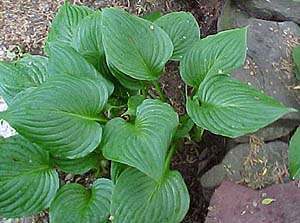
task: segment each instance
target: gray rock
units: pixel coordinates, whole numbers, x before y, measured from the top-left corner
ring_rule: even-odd
[[[236,5],[242,10],[246,12],[252,17],[268,20],[279,21],[292,21],[296,23],[300,24],[300,4],[292,1],[293,0],[233,0]]]
[[[288,178],[288,174],[286,166],[287,164],[287,158],[288,144],[284,143],[280,141],[276,141],[265,144],[258,140],[253,139],[250,144],[242,144],[238,145],[229,151],[224,158],[221,164],[215,166],[203,175],[201,179],[201,184],[204,189],[204,193],[209,197],[209,192],[219,186],[223,180],[228,180],[236,182],[241,182],[254,189],[265,187],[265,186],[281,182]]]
[[[299,223],[299,219],[300,191],[298,182],[291,182],[286,184],[274,185],[268,188],[258,191],[253,190],[243,186],[230,182],[225,181],[215,192],[211,200],[209,210],[205,223],[273,223]],[[265,204],[266,199],[270,200],[270,204]]]
[[[249,16],[245,13],[243,12],[233,4],[232,0],[226,0],[224,5],[220,16],[218,20],[217,25],[218,31],[221,31],[235,28],[239,27],[241,23],[245,23],[246,24],[249,18]]]
[[[244,136],[239,137],[232,139],[228,140],[232,140],[236,143],[248,143],[251,139],[251,137],[255,137],[259,138],[259,140],[266,142],[272,141],[281,138],[285,138],[287,143],[290,133],[294,131],[297,127],[298,126],[297,124],[299,123],[289,120],[279,120],[275,122],[266,127],[261,129],[254,133],[248,134]],[[231,148],[233,147],[228,147]]]

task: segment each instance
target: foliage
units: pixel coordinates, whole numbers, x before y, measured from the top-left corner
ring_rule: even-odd
[[[298,128],[292,137],[289,144],[289,151],[288,158],[289,170],[290,174],[293,179],[300,179],[300,139],[300,127],[298,127]]]
[[[9,105],[8,110],[0,114],[0,119],[4,119],[18,131],[19,135],[0,141],[0,217],[18,217],[32,215],[50,207],[50,223],[83,223],[108,222],[123,223],[154,222],[174,223],[181,222],[188,210],[189,204],[189,194],[183,179],[179,172],[170,170],[170,163],[178,142],[181,138],[190,136],[191,131],[195,130],[196,138],[200,139],[204,129],[220,135],[234,137],[252,132],[270,123],[289,112],[297,111],[286,107],[258,91],[231,78],[228,74],[243,64],[246,56],[246,28],[227,31],[201,39],[197,22],[190,13],[182,12],[171,13],[162,16],[159,12],[140,18],[119,9],[109,8],[98,11],[65,3],[59,10],[52,24],[45,48],[46,57],[28,55],[16,62],[0,62],[0,93]],[[169,60],[180,61],[181,76],[186,85],[187,99],[187,114],[180,117],[167,102],[159,85],[159,81]],[[98,174],[101,170],[104,158],[111,161],[111,179],[100,178],[87,188],[75,183],[64,185],[59,189],[58,169],[67,173],[83,174],[92,169]],[[151,86],[155,87],[160,100],[154,95]]]

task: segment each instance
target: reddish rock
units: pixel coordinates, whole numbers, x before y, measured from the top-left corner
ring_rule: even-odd
[[[219,188],[217,188],[211,200],[208,214],[205,223],[300,223],[300,188],[297,182],[292,182],[285,184],[275,185],[259,191],[256,191],[248,188],[228,181],[224,181]],[[268,204],[262,204],[263,200],[268,201],[265,199],[273,199],[273,201]]]

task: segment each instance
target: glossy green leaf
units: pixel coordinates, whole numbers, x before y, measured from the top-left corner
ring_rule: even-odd
[[[3,217],[10,218],[30,216],[36,214],[49,207],[50,203],[54,197],[59,186],[59,180],[58,175],[50,165],[48,152],[45,151],[36,145],[31,143],[21,136],[17,135],[0,141],[0,216]]]
[[[47,66],[48,60],[46,57],[38,56],[27,55],[19,61],[13,62],[6,62],[0,61],[0,94],[5,100],[7,104],[10,104],[14,97],[19,93],[28,88],[32,87],[36,87],[46,81],[48,77],[47,70]]]
[[[192,47],[186,54],[181,61],[180,66],[180,70],[181,76],[184,82],[188,85],[197,88],[206,76],[211,74],[213,75],[219,73],[229,73],[241,66],[244,62],[246,57],[246,53],[247,47],[246,45],[247,29],[243,28],[239,29],[230,30],[218,33],[218,34],[209,36],[201,40]]]
[[[63,42],[69,44],[73,43],[72,42],[72,37],[75,29],[82,19],[91,14],[95,12],[94,11],[85,6],[71,5],[70,3],[66,2],[65,2],[63,6],[60,7],[52,23],[50,33],[49,31],[47,42],[48,43],[56,41]]]
[[[118,70],[112,65],[110,63],[109,68],[113,76],[119,81],[122,86],[128,89],[133,90],[138,90],[142,88],[143,88],[144,84],[143,85],[144,81],[138,80],[126,75]]]
[[[198,24],[196,20],[191,13],[185,12],[174,12],[165,15],[155,21],[155,23],[161,27],[169,36],[173,43],[174,47],[174,51],[171,59],[177,61],[181,60],[187,51],[192,47],[194,43],[200,40],[200,30]]]
[[[103,44],[108,63],[112,65],[121,72],[133,78],[140,80],[157,80],[161,75],[166,63],[172,55],[173,47],[171,40],[165,32],[158,26],[144,19],[131,15],[123,10],[111,8],[107,8],[102,10],[102,32]]]
[[[299,46],[295,46],[293,50],[293,58],[295,65],[295,71],[297,79],[300,80],[300,46],[298,45]]]
[[[100,166],[100,161],[98,157],[97,153],[93,152],[82,158],[72,159],[60,158],[60,157],[53,155],[51,158],[53,165],[59,169],[67,173],[76,174],[83,174],[94,168],[94,169]]]
[[[209,76],[202,82],[196,95],[187,100],[187,112],[194,122],[198,126],[208,130],[213,133],[230,137],[235,137],[256,131],[261,128],[271,123],[287,113],[296,111],[295,109],[287,108],[272,98],[255,89],[236,80],[228,76],[219,74]]]
[[[173,134],[178,124],[178,116],[171,106],[158,100],[146,99],[137,108],[135,121],[126,121],[121,118],[117,118],[113,119],[107,123],[104,129],[103,146],[102,148],[104,157],[113,161],[129,165],[138,169],[155,179],[161,178],[167,150]]]
[[[107,223],[110,215],[110,206],[113,187],[112,182],[107,179],[97,179],[89,189],[85,188],[79,184],[68,184],[64,186],[60,189],[51,205],[50,210],[50,222],[53,223]]]
[[[128,168],[119,177],[112,196],[111,214],[113,218],[113,223],[126,223],[130,222],[135,223],[139,222],[180,223],[183,219],[189,208],[189,195],[185,184],[180,174],[176,171],[172,171],[166,174],[160,182],[155,181],[138,170],[132,168]]]
[[[128,100],[128,103],[127,104],[128,108],[125,114],[123,115],[135,116],[136,114],[137,107],[145,100],[144,96],[140,95],[133,95],[135,96],[131,96]]]
[[[111,162],[111,166],[110,171],[111,178],[113,183],[116,184],[117,181],[120,176],[124,170],[128,168],[130,166],[125,165],[121,163],[113,162]]]
[[[107,77],[110,75],[106,63],[103,45],[102,44],[102,37],[101,26],[102,16],[100,11],[98,11],[86,17],[79,23],[74,32],[72,46],[91,64],[103,75]]]
[[[104,78],[94,67],[90,64],[72,47],[65,44],[57,43],[50,43],[49,46],[49,52],[50,54],[48,71],[49,69],[49,76],[54,76],[62,74],[68,74],[79,77],[86,77],[99,80],[105,84],[108,90],[109,94],[112,94],[114,88],[112,83]]]
[[[143,16],[142,17],[142,18],[151,22],[153,22],[161,17],[162,15],[161,11],[156,11],[154,12],[153,12],[146,14]]]
[[[299,126],[296,132],[295,132],[290,141],[289,146],[288,160],[290,176],[294,179],[300,179],[300,128]]]
[[[68,75],[61,75],[50,78],[46,83],[31,91],[16,98],[5,113],[3,118],[22,135],[46,149],[60,156],[68,158],[76,158],[83,157],[92,152],[100,144],[102,133],[102,126],[97,122],[102,120],[99,114],[107,102],[108,94],[106,86],[103,82],[85,78],[81,78]]]

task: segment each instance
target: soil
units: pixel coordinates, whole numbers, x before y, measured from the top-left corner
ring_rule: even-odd
[[[45,35],[48,30],[53,17],[57,9],[64,1],[60,0],[2,0],[0,3],[0,16],[4,21],[0,21],[0,59],[8,60],[12,58],[16,58],[24,53],[42,54]],[[200,182],[200,179],[204,172],[221,161],[225,154],[226,140],[225,138],[205,132],[202,140],[199,144],[189,140],[182,141],[182,147],[178,150],[173,159],[172,165],[173,169],[179,170],[183,176],[190,192],[191,202],[189,211],[183,222],[186,223],[200,223],[204,222],[207,211],[208,203],[204,198]],[[95,8],[99,8],[111,6],[116,7],[120,7],[137,15],[141,15],[153,11],[161,10],[164,13],[174,11],[189,11],[194,15],[198,22],[201,29],[201,36],[203,37],[216,32],[216,23],[224,0],[160,0],[74,0],[70,2]],[[167,65],[166,71],[160,82],[164,92],[168,98],[170,103],[181,114],[185,113],[184,85],[180,78],[177,63],[173,62]],[[38,222],[47,222],[47,211],[36,218]],[[62,179],[66,181],[70,180],[65,175]],[[87,176],[81,176],[84,180]]]

